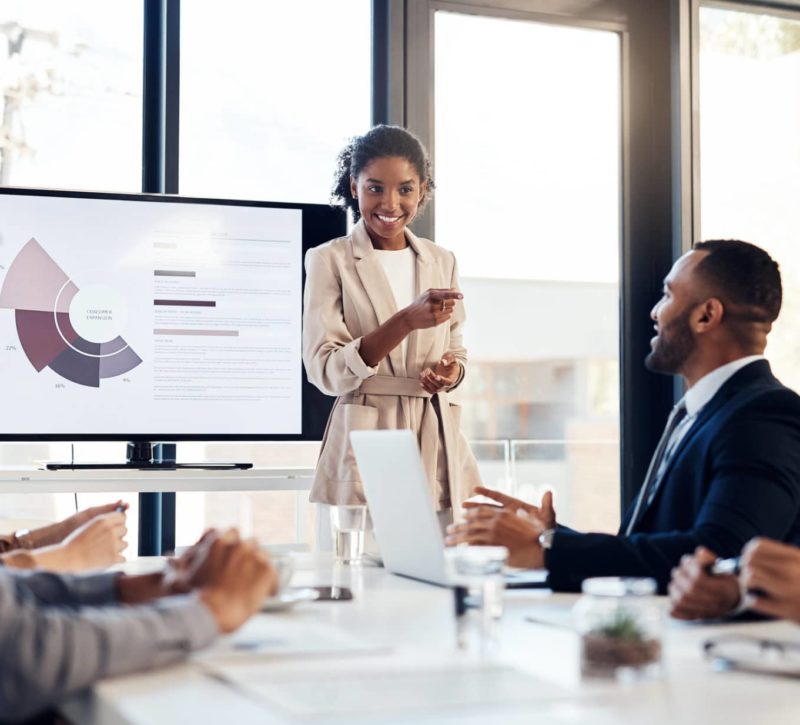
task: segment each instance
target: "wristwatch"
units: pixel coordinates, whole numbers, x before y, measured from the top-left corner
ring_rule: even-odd
[[[556,530],[551,528],[545,530],[539,535],[538,539],[539,543],[543,550],[549,550],[552,548],[554,535]]]
[[[14,535],[21,549],[30,549],[34,548],[34,544],[30,529],[25,528],[16,531]]]

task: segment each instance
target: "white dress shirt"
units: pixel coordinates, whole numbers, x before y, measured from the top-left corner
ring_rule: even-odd
[[[687,415],[676,428],[671,437],[667,447],[664,462],[668,461],[672,453],[692,427],[702,409],[716,394],[723,385],[737,372],[748,365],[756,361],[765,359],[765,355],[750,355],[723,365],[708,373],[695,383],[685,394],[683,399],[687,411]]]

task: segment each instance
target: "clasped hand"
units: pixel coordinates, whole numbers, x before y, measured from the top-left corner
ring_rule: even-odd
[[[747,591],[749,608],[768,615],[790,619],[800,623],[800,547],[756,537],[743,548],[741,559],[741,571],[738,577],[731,575],[713,575],[707,570],[716,558],[716,554],[705,547],[698,547],[693,555],[684,555],[678,567],[673,569],[669,592],[671,603],[671,615],[676,618],[689,620],[719,618],[728,614],[740,604],[741,591]]]
[[[557,526],[551,491],[546,492],[539,507],[485,487],[477,487],[474,493],[486,496],[500,505],[486,504],[466,501],[464,505],[465,509],[464,522],[448,526],[447,546],[462,544],[505,546],[509,551],[508,565],[524,568],[544,568],[544,555],[538,540],[540,532]]]
[[[222,533],[213,530],[207,531],[199,541],[178,558],[171,561],[162,585],[166,593],[173,594],[199,590],[201,599],[209,609],[217,622],[221,632],[226,633],[236,629],[260,608],[266,598],[275,593],[277,586],[277,572],[266,554],[259,549],[257,542],[253,539],[241,540],[236,530],[232,529]]]
[[[420,382],[423,388],[429,393],[433,395],[451,388],[458,380],[460,373],[460,364],[452,353],[447,353],[441,359],[433,370],[429,367],[425,368],[420,375]]]

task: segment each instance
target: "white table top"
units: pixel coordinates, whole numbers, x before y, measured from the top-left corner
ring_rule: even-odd
[[[624,684],[600,680],[581,680],[578,665],[578,636],[572,631],[570,611],[577,597],[538,590],[506,591],[505,610],[499,632],[500,645],[492,660],[497,665],[511,665],[530,676],[531,701],[418,711],[388,706],[380,712],[355,713],[344,718],[310,718],[315,722],[426,722],[581,723],[646,723],[652,725],[683,723],[800,723],[800,689],[796,680],[732,672],[716,672],[703,658],[700,647],[709,636],[737,633],[800,641],[800,628],[785,622],[714,625],[691,625],[669,620],[664,627],[664,676],[659,682]],[[399,674],[442,665],[451,670],[464,664],[465,655],[456,651],[452,591],[402,578],[373,567],[333,567],[329,558],[299,555],[293,586],[338,584],[353,589],[353,602],[307,602],[286,613],[259,615],[263,626],[300,629],[332,626],[372,648],[369,652],[339,652],[328,655],[272,657],[236,654],[232,669],[249,682],[286,683],[312,677],[336,699],[335,678],[352,686],[353,671],[363,679],[396,667]],[[288,715],[292,710],[209,673],[209,662],[220,661],[206,654],[188,663],[160,672],[119,678],[96,685],[91,693],[71,699],[63,708],[64,715],[79,725],[129,723],[153,725],[180,723],[260,723],[309,721]]]

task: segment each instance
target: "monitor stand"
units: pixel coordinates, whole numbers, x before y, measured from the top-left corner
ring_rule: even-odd
[[[127,443],[127,460],[123,463],[105,463],[49,462],[44,465],[47,470],[79,470],[102,469],[143,470],[185,470],[189,469],[212,470],[243,470],[253,468],[253,463],[219,462],[187,463],[176,463],[175,458],[175,444],[153,443],[149,441],[133,441]]]

